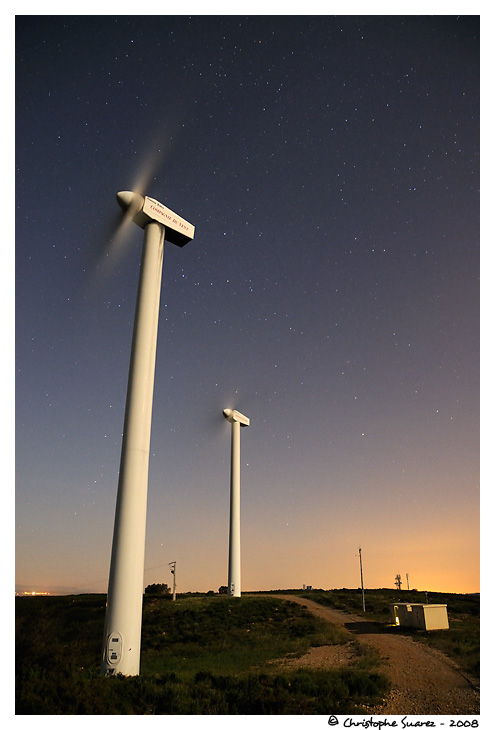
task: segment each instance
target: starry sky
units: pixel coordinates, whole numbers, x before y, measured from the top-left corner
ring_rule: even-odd
[[[133,225],[126,240],[110,246],[119,214],[115,193],[145,184],[147,192],[196,226],[195,239],[182,249],[166,243],[161,299],[149,477],[146,555],[143,585],[172,580],[167,563],[177,560],[177,591],[215,591],[227,582],[231,428],[221,411],[236,407],[252,420],[241,433],[242,590],[359,587],[359,550],[361,546],[365,587],[393,587],[397,572],[417,590],[479,591],[479,18],[475,16],[310,15],[22,16],[16,19],[16,219],[15,298],[16,496],[15,513],[16,589],[106,592],[109,567],[131,341],[143,232]]]

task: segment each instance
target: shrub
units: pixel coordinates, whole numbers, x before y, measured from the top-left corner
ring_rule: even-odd
[[[365,697],[370,703],[386,689],[386,680],[375,672],[288,670],[267,662],[274,657],[305,652],[313,644],[346,641],[335,627],[318,620],[300,606],[280,599],[249,597],[233,600],[217,596],[169,601],[153,595],[144,597],[142,675],[137,677],[103,677],[99,675],[99,659],[104,622],[105,596],[33,597],[16,599],[17,614],[16,713],[29,715],[98,714],[297,714],[353,713]]]

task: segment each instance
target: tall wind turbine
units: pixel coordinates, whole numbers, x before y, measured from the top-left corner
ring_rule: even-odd
[[[194,238],[194,227],[159,202],[149,197],[128,191],[117,193],[117,200],[124,212],[124,223],[132,221],[144,230],[144,238],[131,353],[117,498],[108,591],[101,669],[101,674],[139,675],[140,653],[148,475],[152,408],[160,295],[164,247],[165,239],[181,248]]]
[[[236,410],[224,409],[223,414],[232,425],[231,448],[231,479],[230,502],[230,524],[229,545],[228,596],[241,597],[241,569],[240,546],[240,426],[249,427],[250,419]]]

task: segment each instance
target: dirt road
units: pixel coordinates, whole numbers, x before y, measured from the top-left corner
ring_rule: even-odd
[[[480,711],[479,689],[475,681],[465,675],[452,660],[440,652],[415,641],[410,637],[382,632],[378,625],[361,617],[323,606],[305,598],[288,595],[278,596],[305,606],[315,615],[343,628],[360,641],[376,648],[383,659],[383,670],[392,682],[392,689],[384,704],[373,710],[373,714],[394,715],[478,715]],[[307,655],[291,662],[299,665],[320,668],[340,666],[351,663],[353,658],[352,644],[341,646],[314,647]]]

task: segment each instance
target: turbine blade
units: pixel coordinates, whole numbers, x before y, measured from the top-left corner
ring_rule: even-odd
[[[119,211],[112,215],[101,236],[91,252],[92,262],[91,268],[99,278],[109,275],[125,257],[128,253],[133,240],[132,235],[134,210],[131,205],[126,211]],[[150,188],[164,164],[167,148],[157,135],[148,147],[147,151],[141,155],[140,163],[129,185],[125,185],[119,189],[144,195],[150,194]]]

